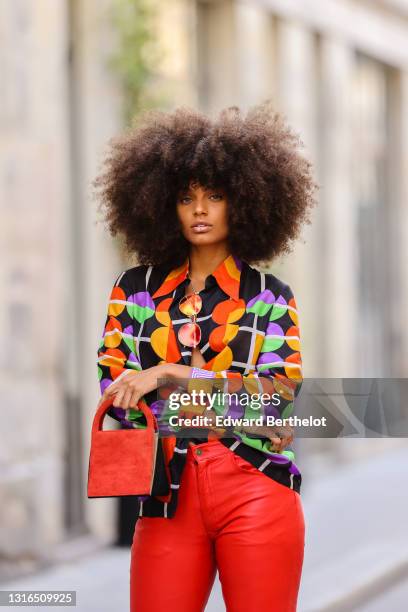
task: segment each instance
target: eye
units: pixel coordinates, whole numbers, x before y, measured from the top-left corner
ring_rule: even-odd
[[[181,195],[178,199],[178,203],[183,204],[187,204],[191,202],[191,197],[186,195],[182,196]]]
[[[216,200],[216,201],[223,200],[224,198],[223,194],[219,193],[214,193],[210,195],[210,198]]]

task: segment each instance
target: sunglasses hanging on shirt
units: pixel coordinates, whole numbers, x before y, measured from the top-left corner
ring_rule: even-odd
[[[183,296],[179,303],[179,310],[185,315],[189,317],[191,321],[182,325],[179,330],[178,334],[178,338],[181,344],[190,348],[197,347],[201,339],[201,329],[196,320],[197,316],[202,308],[202,300],[198,292],[194,290],[194,288],[190,279],[191,286],[193,290],[193,293]]]

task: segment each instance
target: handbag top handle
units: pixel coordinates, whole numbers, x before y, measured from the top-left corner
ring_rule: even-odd
[[[112,398],[109,398],[102,402],[99,406],[96,412],[93,420],[92,433],[95,434],[99,431],[102,431],[103,420],[107,411],[112,404]],[[147,424],[147,428],[153,429],[156,433],[158,430],[157,420],[151,409],[143,399],[140,399],[137,404],[138,408],[143,412],[146,418]]]

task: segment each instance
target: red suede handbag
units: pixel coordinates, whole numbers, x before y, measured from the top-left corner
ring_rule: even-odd
[[[108,409],[112,404],[112,397],[101,403],[95,414],[92,429],[90,453],[89,459],[87,492],[89,498],[140,495],[150,495],[152,491],[155,469],[159,434],[156,418],[149,407],[143,399],[139,400],[138,407],[146,417],[147,425],[145,429],[130,429],[102,430],[103,420]]]

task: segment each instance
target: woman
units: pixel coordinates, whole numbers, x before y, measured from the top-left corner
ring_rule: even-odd
[[[243,419],[262,416],[289,417],[302,381],[298,321],[295,299],[289,286],[274,275],[259,271],[251,264],[268,261],[290,249],[314,203],[310,163],[297,152],[298,140],[268,102],[252,108],[244,117],[236,106],[224,110],[213,120],[189,108],[147,113],[139,125],[112,141],[104,172],[96,180],[111,234],[122,233],[128,251],[138,256],[139,265],[123,271],[114,283],[101,343],[98,349],[98,368],[102,397],[113,399],[109,415],[121,422],[121,427],[144,427],[146,418],[136,405],[142,396],[164,424],[167,402],[157,394],[164,379],[174,383],[174,388],[223,390],[228,402],[205,403],[178,413],[178,417],[200,413],[208,417],[204,427],[175,428],[160,439],[152,496],[138,497],[136,525],[131,552],[130,577],[130,600],[132,612],[176,611],[197,612],[205,609],[217,567],[228,612],[269,609],[280,612],[295,611],[303,562],[305,525],[300,495],[301,474],[294,462],[293,431],[289,426],[264,426]],[[218,422],[216,417],[239,417],[231,427]],[[254,400],[256,392],[271,400],[260,407]]]

